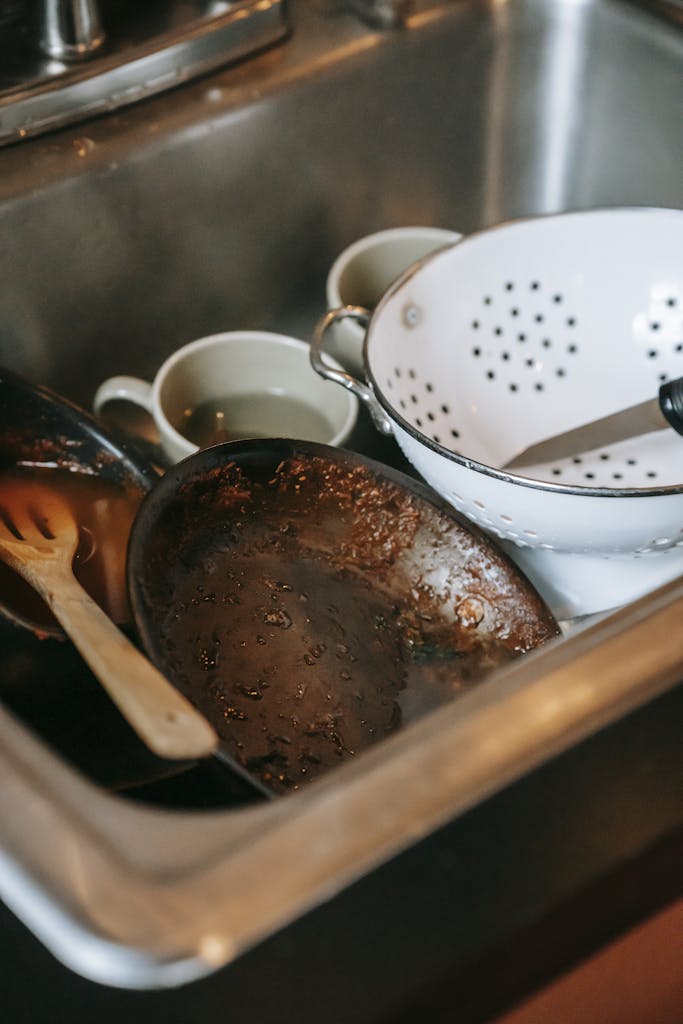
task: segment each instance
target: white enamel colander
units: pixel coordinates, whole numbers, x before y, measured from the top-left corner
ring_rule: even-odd
[[[683,375],[683,210],[617,208],[552,215],[506,223],[469,236],[414,265],[388,290],[373,313],[349,307],[328,313],[319,323],[311,347],[311,362],[320,375],[351,389],[369,408],[379,430],[393,434],[413,466],[445,499],[501,542],[562,618],[609,609],[632,600],[683,573],[683,438],[672,430],[663,430],[579,456],[514,472],[499,469],[516,453],[547,437],[656,396],[662,382]],[[325,333],[332,323],[349,316],[367,324],[364,348],[365,383],[331,367],[323,356]]]

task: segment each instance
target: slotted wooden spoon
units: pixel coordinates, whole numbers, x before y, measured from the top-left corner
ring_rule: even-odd
[[[196,758],[209,755],[217,746],[217,736],[208,722],[133,645],[93,600],[74,576],[72,566],[79,539],[78,526],[70,509],[56,491],[32,481],[24,486],[14,486],[6,492],[0,490],[0,558],[22,576],[42,597],[128,722],[150,749],[159,756],[172,759]]]

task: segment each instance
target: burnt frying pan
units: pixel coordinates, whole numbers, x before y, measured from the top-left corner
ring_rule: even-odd
[[[293,790],[475,684],[497,666],[536,647],[558,634],[558,626],[532,585],[490,540],[427,488],[406,475],[351,452],[307,442],[262,439],[229,443],[203,450],[170,469],[143,501],[131,533],[128,557],[129,596],[138,633],[151,659],[200,709],[219,732],[226,757],[275,794]]]

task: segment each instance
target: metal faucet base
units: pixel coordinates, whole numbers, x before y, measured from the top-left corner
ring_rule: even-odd
[[[126,17],[123,12],[118,23],[105,25],[106,41],[85,61],[73,63],[47,56],[40,40],[31,38],[30,25],[17,21],[0,29],[0,147],[136,102],[238,60],[283,38],[288,33],[284,0],[239,0],[235,3],[177,2],[161,5],[131,5]]]

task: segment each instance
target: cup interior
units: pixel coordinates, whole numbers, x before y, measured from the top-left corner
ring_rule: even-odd
[[[259,437],[287,437],[335,445],[343,442],[350,432],[357,414],[357,402],[354,396],[322,380],[310,366],[308,344],[300,340],[266,332],[230,332],[193,342],[170,358],[160,373],[158,384],[158,401],[160,410],[172,429],[192,444],[202,448],[222,441]]]

